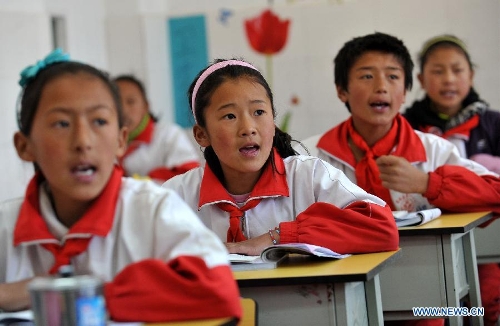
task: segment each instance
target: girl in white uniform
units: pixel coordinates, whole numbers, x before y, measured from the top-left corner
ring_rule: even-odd
[[[174,193],[152,183],[122,177],[122,170],[115,165],[116,159],[125,151],[127,131],[122,126],[121,106],[117,90],[104,73],[86,64],[68,61],[70,57],[58,50],[22,72],[20,84],[23,88],[19,117],[19,129],[14,138],[16,149],[21,159],[35,163],[36,173],[27,188],[25,197],[0,204],[0,309],[7,310],[25,309],[29,307],[29,297],[26,286],[33,276],[55,274],[62,265],[72,264],[76,274],[93,274],[105,280],[105,298],[107,308],[113,320],[154,322],[231,316],[240,317],[239,292],[227,262],[227,252],[218,238],[199,221],[193,211]]]
[[[384,201],[367,193],[350,181],[343,173],[317,158],[295,155],[290,143],[292,138],[274,125],[275,113],[272,94],[268,84],[258,70],[247,62],[236,60],[218,60],[199,74],[189,89],[192,110],[196,123],[193,129],[194,136],[199,145],[205,148],[204,155],[207,163],[204,168],[197,168],[167,181],[163,187],[175,190],[198,214],[202,221],[224,241],[230,252],[257,255],[266,247],[275,243],[303,242],[327,247],[339,253],[359,253],[395,250],[398,246],[398,234],[391,211]]]
[[[161,183],[176,175],[181,174],[200,165],[200,158],[190,139],[181,127],[171,123],[161,122],[149,111],[149,104],[143,84],[136,77],[129,75],[121,75],[114,79],[119,89],[124,111],[124,124],[129,128],[128,145],[127,151],[121,159],[121,163],[128,176],[147,176]]]

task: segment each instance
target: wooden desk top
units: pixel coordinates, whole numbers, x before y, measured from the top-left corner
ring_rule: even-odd
[[[144,325],[151,326],[236,326],[237,324],[236,320],[232,318],[222,318],[218,319],[200,320],[178,322],[156,323],[148,323]]]
[[[474,212],[471,213],[444,214],[440,217],[432,221],[420,226],[402,227],[398,229],[400,236],[427,235],[462,233],[467,232],[492,218],[492,212]]]
[[[301,284],[324,283],[353,282],[359,281],[364,282],[370,280],[382,270],[387,265],[401,256],[401,249],[395,251],[376,253],[354,255],[340,260],[323,259],[307,256],[299,256],[295,255],[291,256],[281,265],[275,269],[244,271],[238,271],[232,272],[240,287]]]
[[[235,318],[222,318],[202,320],[185,321],[179,322],[157,323],[148,323],[145,325],[152,326],[237,326],[251,326],[256,325],[257,312],[257,308],[256,303],[253,299],[247,298],[241,298],[241,301],[243,310],[243,314],[242,318],[238,324]]]

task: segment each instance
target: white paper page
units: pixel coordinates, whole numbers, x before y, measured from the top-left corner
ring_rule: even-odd
[[[230,253],[232,254],[228,254],[228,258],[229,262],[236,263],[250,263],[255,262],[260,259],[260,256],[251,256],[238,254]]]
[[[439,208],[435,208],[433,209],[424,210],[417,212],[422,216],[422,220],[421,224],[424,224],[431,221],[436,218],[440,216],[441,216],[441,211]]]

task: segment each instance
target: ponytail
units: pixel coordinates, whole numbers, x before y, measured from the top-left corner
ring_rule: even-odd
[[[293,148],[291,144],[292,140],[293,140],[291,136],[287,133],[281,130],[276,126],[275,127],[275,135],[273,139],[273,147],[275,147],[282,158],[284,158],[298,154]]]
[[[212,146],[209,146],[205,148],[204,153],[204,157],[208,165],[213,172],[222,184],[224,184],[224,176],[220,162]]]

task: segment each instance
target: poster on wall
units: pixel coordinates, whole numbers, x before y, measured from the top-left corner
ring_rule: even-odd
[[[187,97],[187,91],[192,81],[196,76],[208,63],[208,57],[205,16],[201,15],[196,16],[178,17],[168,19],[167,26],[169,33],[167,34],[169,39],[171,64],[172,69],[171,73],[174,101],[175,123],[185,128],[190,128],[193,124],[193,120],[190,114],[190,109]]]

